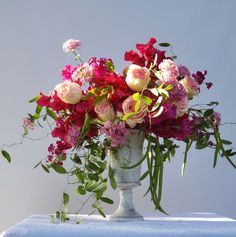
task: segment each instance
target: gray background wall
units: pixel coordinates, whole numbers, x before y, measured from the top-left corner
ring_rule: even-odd
[[[235,28],[236,18],[236,1],[212,0],[146,1],[125,0],[121,1],[96,0],[82,1],[43,0],[39,1],[21,0],[0,0],[0,106],[1,110],[0,125],[0,143],[11,143],[20,139],[21,133],[21,120],[28,111],[32,111],[33,106],[26,102],[40,91],[47,93],[60,81],[60,70],[65,64],[73,62],[72,57],[65,55],[61,49],[62,43],[69,38],[77,38],[81,40],[83,45],[81,53],[85,60],[92,56],[102,56],[112,58],[117,66],[117,70],[121,70],[126,64],[123,59],[123,53],[127,50],[134,48],[135,44],[141,42],[147,42],[150,37],[155,36],[160,42],[171,42],[174,46],[174,51],[178,56],[178,63],[186,64],[192,71],[208,69],[208,75],[207,80],[214,82],[214,87],[209,91],[203,89],[200,98],[195,102],[205,102],[216,100],[220,102],[218,109],[222,116],[224,122],[236,121],[235,102],[235,95],[236,85],[235,80],[236,32]],[[236,218],[236,208],[235,204],[236,194],[235,184],[236,172],[226,161],[220,159],[216,169],[212,170],[213,156],[212,151],[191,151],[185,177],[180,177],[183,152],[179,151],[171,164],[166,164],[164,186],[163,205],[169,213],[197,212],[212,212],[231,217]],[[32,214],[53,213],[60,208],[61,192],[63,191],[65,182],[64,178],[52,173],[47,175],[42,169],[33,170],[33,166],[47,154],[46,148],[51,139],[38,142],[27,141],[21,146],[17,146],[10,150],[14,159],[9,166],[5,160],[0,159],[0,232],[11,225]],[[145,184],[135,190],[136,197],[135,201],[139,211],[144,214],[160,215],[153,212],[153,207],[148,198],[142,198],[145,188]],[[233,140],[236,147],[235,133],[236,129],[235,125],[222,126],[222,133],[224,137]],[[110,195],[117,203],[118,197],[117,192],[109,191]],[[76,211],[78,205],[74,199],[71,206],[71,211]],[[31,137],[40,137],[44,132],[33,132]],[[115,206],[105,208],[108,214],[115,210]],[[89,212],[85,208],[84,213]]]

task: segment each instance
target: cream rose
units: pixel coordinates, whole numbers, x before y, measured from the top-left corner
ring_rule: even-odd
[[[126,82],[130,89],[134,90],[135,91],[141,91],[147,87],[150,80],[150,71],[146,68],[133,64],[129,66],[127,71]]]
[[[54,91],[56,91],[59,98],[66,103],[71,104],[75,104],[79,102],[81,98],[82,94],[81,88],[80,87],[77,83],[69,81],[70,80],[65,80],[64,82],[57,85],[54,89]]]
[[[144,117],[145,117],[147,112],[146,107],[147,107],[145,103],[141,101],[140,107],[137,113],[137,114],[134,115],[130,117],[124,122],[130,126],[128,127],[134,128],[138,123],[142,123],[144,121]],[[126,100],[123,101],[122,106],[123,111],[124,115],[135,111],[135,107],[136,101],[131,97],[133,96],[129,96]]]
[[[98,116],[103,122],[112,121],[114,120],[116,115],[115,116],[115,112],[112,105],[105,99],[101,101],[96,104],[94,109]]]
[[[183,86],[185,90],[187,93],[189,99],[191,99],[191,98],[199,93],[199,84],[189,76],[185,76],[182,80],[179,81]]]

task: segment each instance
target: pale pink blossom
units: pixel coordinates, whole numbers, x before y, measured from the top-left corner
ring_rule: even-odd
[[[170,80],[177,79],[178,75],[179,77],[179,72],[177,64],[172,60],[170,59],[165,59],[160,63],[159,68],[159,73],[160,77],[159,79],[164,82],[167,80]]]
[[[31,130],[34,130],[35,126],[35,125],[31,120],[27,118],[23,118],[22,123],[24,128]]]
[[[75,50],[81,46],[81,44],[79,40],[71,39],[68,40],[64,42],[62,47],[64,52],[67,53]]]
[[[150,80],[150,71],[146,68],[133,64],[129,66],[128,69],[126,77],[126,82],[129,88],[135,91],[141,91],[147,87]]]
[[[141,100],[140,106],[136,114],[135,114],[131,116],[125,121],[129,126],[129,127],[133,128],[138,124],[142,123],[143,122],[145,117],[147,113],[147,108],[146,104],[142,101]],[[135,108],[136,102],[133,98],[134,97],[130,96],[128,98],[123,101],[122,106],[123,111],[124,115],[134,112],[135,112]]]
[[[56,91],[59,98],[66,103],[71,104],[75,104],[79,102],[81,98],[82,94],[81,88],[80,87],[77,83],[69,81],[70,80],[65,80],[64,82],[59,84],[54,88],[54,92]]]
[[[189,99],[191,99],[191,98],[199,93],[199,84],[189,76],[185,76],[182,80],[179,81],[183,86],[187,93]]]
[[[88,63],[84,63],[75,70],[72,75],[72,80],[75,81],[80,81],[81,83],[90,82],[91,79],[93,75],[93,69]]]
[[[128,131],[125,126],[125,124],[124,122],[120,122],[117,124],[113,124],[110,120],[103,124],[105,125],[100,129],[100,133],[105,134],[107,138],[111,140],[111,146],[114,147],[115,147],[122,144],[126,141],[126,135],[128,132]]]
[[[112,105],[110,104],[108,100],[104,99],[100,101],[96,104],[94,109],[98,116],[98,118],[102,120],[103,122],[112,121],[114,120],[116,115],[115,116],[115,112]]]
[[[176,107],[176,118],[182,117],[183,115],[188,113],[188,98],[187,96],[181,99],[182,100],[177,100],[169,101],[169,103],[175,105]]]

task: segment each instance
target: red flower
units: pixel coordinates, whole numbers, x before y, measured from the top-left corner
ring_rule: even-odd
[[[51,97],[52,96],[47,96],[42,93],[40,93],[40,97],[36,102],[38,105],[44,107],[45,106],[49,106],[50,105]]]

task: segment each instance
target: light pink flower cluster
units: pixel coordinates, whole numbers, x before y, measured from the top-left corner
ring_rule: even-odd
[[[81,46],[81,44],[79,40],[71,39],[70,39],[65,42],[64,43],[62,47],[64,52],[67,53],[75,50]]]
[[[65,139],[67,142],[68,143],[73,146],[75,146],[77,144],[78,140],[78,139],[80,135],[79,131],[77,127],[74,126],[70,128],[67,132]]]
[[[31,122],[31,120],[27,118],[23,118],[22,123],[24,128],[31,130],[33,130],[35,128],[35,124]]]
[[[173,80],[177,80],[175,79],[179,76],[179,72],[178,67],[174,61],[169,59],[165,59],[160,63],[159,67],[161,76],[160,80],[163,82]]]
[[[111,146],[114,147],[115,147],[122,144],[126,141],[126,139],[125,137],[128,132],[128,131],[125,126],[125,123],[123,122],[119,122],[118,124],[114,124],[110,121],[107,121],[101,129],[100,128],[100,133],[105,134],[107,138],[111,139]]]
[[[84,63],[75,70],[72,75],[72,80],[75,81],[80,81],[82,84],[86,82],[90,82],[91,79],[93,75],[93,69],[88,63]]]

